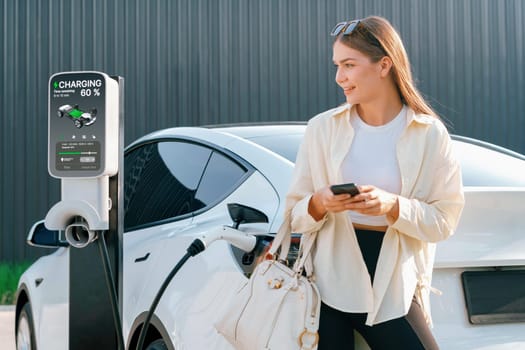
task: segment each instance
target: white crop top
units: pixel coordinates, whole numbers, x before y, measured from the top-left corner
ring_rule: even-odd
[[[373,126],[365,123],[358,115],[356,109],[352,108],[350,116],[350,121],[355,132],[351,147],[343,162],[341,170],[344,182],[352,182],[358,185],[372,185],[391,193],[400,194],[401,188],[401,177],[396,154],[396,145],[406,125],[406,106],[403,106],[399,114],[391,121],[385,125]],[[348,214],[352,222],[362,224],[376,226],[388,226],[386,215],[378,216],[365,215],[349,210]]]

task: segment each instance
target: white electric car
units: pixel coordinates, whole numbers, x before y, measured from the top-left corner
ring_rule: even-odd
[[[288,124],[205,128],[172,128],[153,133],[138,140],[127,148],[125,158],[125,230],[123,246],[123,332],[127,349],[135,349],[142,320],[163,281],[195,237],[232,222],[228,209],[228,203],[236,203],[263,212],[268,222],[241,224],[238,229],[261,236],[256,251],[248,255],[224,241],[217,241],[206,250],[186,263],[172,281],[156,310],[147,338],[147,349],[232,349],[213,327],[215,319],[264,253],[279,225],[297,150],[305,128],[304,124]],[[466,204],[457,232],[449,240],[438,243],[432,286],[444,293],[440,296],[432,295],[433,331],[442,349],[525,349],[525,231],[523,221],[525,214],[525,156],[481,141],[453,136],[455,149],[462,164]],[[16,310],[17,349],[66,350],[68,346],[68,255],[71,248],[54,238],[35,237],[31,231],[29,241],[59,248],[36,261],[20,278]],[[360,349],[368,348],[358,339]]]

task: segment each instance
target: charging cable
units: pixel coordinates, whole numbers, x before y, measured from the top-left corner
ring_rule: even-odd
[[[243,250],[249,252],[253,250],[257,242],[256,237],[250,234],[245,233],[229,226],[224,226],[217,230],[210,232],[206,235],[195,239],[187,249],[187,253],[182,257],[166,278],[163,283],[153,301],[149,310],[146,318],[142,327],[137,345],[136,350],[142,350],[149,325],[155,310],[164,292],[175,275],[190,257],[197,255],[203,251],[212,243],[217,240],[225,240]]]

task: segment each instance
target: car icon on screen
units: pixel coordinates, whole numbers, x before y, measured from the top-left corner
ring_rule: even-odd
[[[61,117],[68,116],[72,121],[73,119],[74,125],[78,128],[82,128],[82,126],[89,126],[93,124],[96,120],[97,110],[94,108],[89,112],[82,111],[78,105],[73,106],[66,104],[59,107],[57,113],[58,117],[63,118]]]

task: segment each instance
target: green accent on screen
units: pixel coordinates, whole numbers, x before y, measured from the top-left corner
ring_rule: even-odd
[[[72,117],[77,119],[80,118],[83,113],[83,112],[77,109],[74,109],[69,112],[69,113]]]

